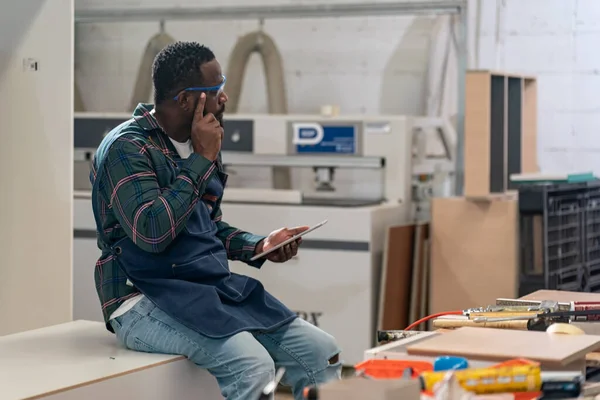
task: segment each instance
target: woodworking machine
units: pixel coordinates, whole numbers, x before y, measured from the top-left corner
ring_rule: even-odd
[[[261,279],[265,287],[302,317],[335,336],[341,346],[344,362],[351,365],[362,360],[364,350],[374,346],[380,272],[387,228],[427,217],[430,196],[447,194],[453,177],[455,131],[443,119],[400,116],[341,116],[331,117],[300,115],[229,115],[225,122],[222,148],[223,162],[229,177],[222,205],[224,220],[233,226],[264,235],[283,226],[313,225],[327,218],[328,224],[304,237],[302,247],[297,257],[282,265],[266,265],[259,271],[239,263],[231,263],[231,270]],[[89,163],[103,135],[130,116],[124,114],[75,113],[75,171],[74,318],[97,319],[102,318],[93,285],[92,272],[98,253],[96,246],[89,192]]]

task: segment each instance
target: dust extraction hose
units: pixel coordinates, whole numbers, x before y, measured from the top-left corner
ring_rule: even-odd
[[[175,42],[174,38],[164,32],[160,32],[150,39],[143,54],[139,68],[133,93],[129,108],[132,112],[136,108],[139,103],[147,103],[152,93],[152,80],[151,78],[152,66],[155,56],[166,46]]]
[[[227,108],[233,112],[237,112],[243,82],[247,65],[251,55],[255,52],[259,54],[263,63],[267,88],[268,112],[271,114],[287,114],[287,102],[282,57],[272,38],[268,35],[261,31],[255,31],[247,34],[239,38],[230,55],[228,63],[227,78],[227,91],[229,98]]]
[[[273,39],[262,31],[256,31],[247,34],[238,39],[229,57],[227,73],[227,91],[229,98],[227,106],[228,111],[237,112],[246,69],[251,55],[255,52],[259,54],[263,63],[267,89],[268,114],[287,114],[287,101],[282,57]],[[291,176],[290,169],[286,167],[273,167],[273,188],[278,189],[291,189]]]

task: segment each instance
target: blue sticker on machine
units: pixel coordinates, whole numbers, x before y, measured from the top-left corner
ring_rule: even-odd
[[[293,141],[295,145],[297,153],[323,153],[354,154],[356,151],[356,127],[353,125],[340,126],[322,125],[315,123],[295,123],[293,126]]]

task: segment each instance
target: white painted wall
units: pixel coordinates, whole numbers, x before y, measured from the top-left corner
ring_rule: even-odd
[[[265,20],[263,30],[273,37],[281,52],[284,64],[289,113],[319,113],[322,105],[329,104],[339,105],[343,114],[424,114],[429,44],[434,18],[388,17]],[[85,107],[89,111],[125,111],[129,104],[138,71],[139,64],[147,42],[159,29],[159,22],[141,23],[125,23],[81,24],[76,29],[76,62],[75,71]],[[202,42],[212,48],[226,72],[229,55],[238,37],[259,28],[259,21],[166,21],[165,31],[177,40],[192,40]],[[292,0],[207,0],[200,2],[189,0],[172,0],[168,3],[151,0],[140,2],[130,1],[78,0],[75,5],[80,9],[131,7],[201,6],[300,3]],[[258,56],[253,56],[248,66],[238,111],[242,113],[267,113],[266,90],[262,64]],[[363,174],[353,170],[337,170],[335,180],[338,192],[356,194],[369,192],[378,197],[379,175]],[[270,170],[256,169],[248,170],[236,169],[230,177],[229,184],[235,187],[269,187]],[[313,170],[295,170],[293,175],[294,187],[308,189],[315,184]]]
[[[482,14],[479,67],[517,71],[538,76],[539,115],[538,148],[541,168],[545,171],[593,171],[600,173],[600,86],[600,0],[516,0],[492,1],[482,0],[485,5]],[[505,4],[496,8],[496,3]]]
[[[474,38],[476,15],[470,15],[470,43],[479,42],[478,53],[472,48],[469,59],[479,58],[472,67],[536,74],[539,79],[539,158],[543,171],[600,170],[600,141],[596,132],[600,121],[600,57],[597,45],[600,41],[600,0],[479,0],[482,7],[480,36]],[[276,39],[284,57],[290,112],[315,112],[325,103],[338,103],[344,113],[423,113],[425,100],[423,93],[426,73],[428,38],[432,20],[412,17],[369,18],[266,21],[264,29]],[[80,79],[85,103],[90,110],[119,111],[125,108],[131,95],[134,79],[143,49],[147,41],[158,29],[158,23],[88,25],[79,27],[76,73]],[[236,22],[167,22],[166,30],[177,39],[202,41],[213,48],[224,66],[236,37],[257,28],[258,24],[250,21]],[[195,6],[340,2],[346,3],[352,0],[205,0],[201,2],[190,0],[77,0],[79,8]],[[256,58],[250,66],[240,105],[240,112],[265,112],[266,103],[260,62]],[[470,8],[474,10],[478,0],[469,0]]]
[[[73,0],[28,0],[13,3],[0,14],[0,132],[0,183],[1,187],[0,208],[0,335],[66,322],[71,319],[72,211],[73,141],[72,137],[73,25]],[[35,72],[24,72],[22,59],[30,57],[37,59],[39,69]]]
[[[283,57],[290,113],[318,113],[322,104],[339,104],[344,113],[422,113],[424,105],[423,91],[424,85],[428,36],[432,22],[431,18],[387,17],[381,18],[367,18],[276,20],[266,20],[263,29],[275,39]],[[160,29],[158,23],[96,24],[78,26],[76,33],[77,41],[76,72],[86,109],[92,111],[121,111],[126,109],[131,96],[140,60],[147,42]],[[166,21],[166,32],[178,40],[192,40],[202,42],[212,48],[226,71],[229,54],[238,37],[259,27],[258,21]],[[238,112],[267,112],[263,71],[260,59],[255,55],[249,65]],[[116,1],[97,1],[112,6]],[[221,3],[235,3],[231,0]],[[202,6],[212,2],[204,1]]]

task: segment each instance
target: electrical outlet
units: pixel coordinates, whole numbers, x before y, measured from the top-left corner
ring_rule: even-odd
[[[38,61],[36,59],[30,58],[27,58],[23,59],[23,70],[26,72],[33,72],[38,71],[39,65]]]

